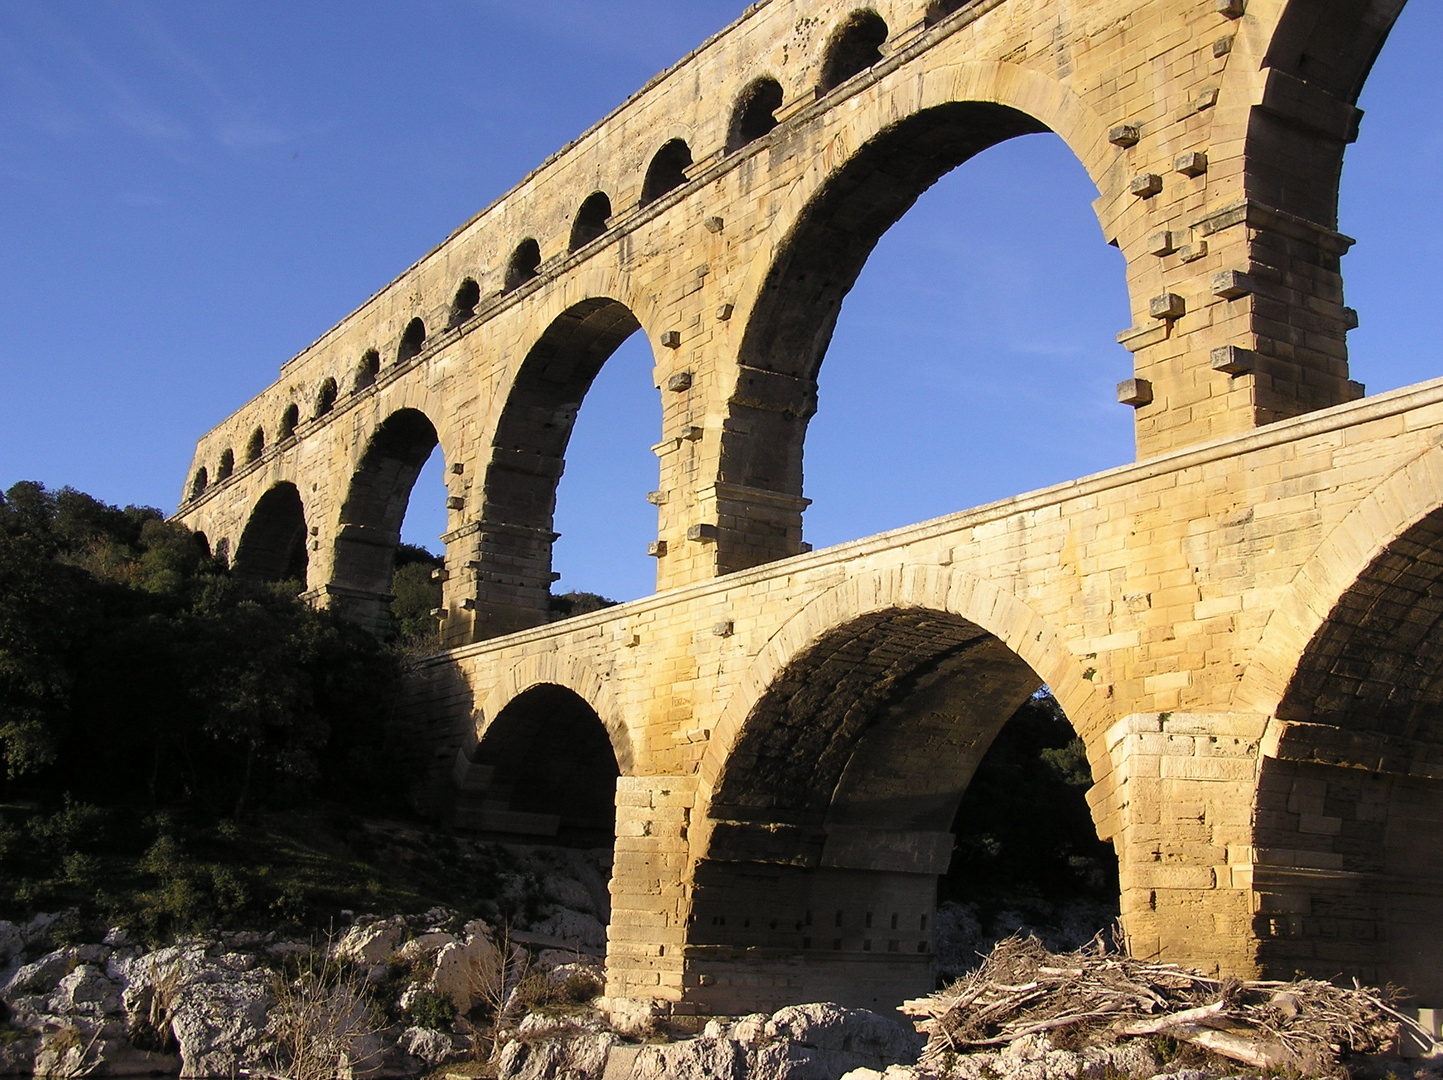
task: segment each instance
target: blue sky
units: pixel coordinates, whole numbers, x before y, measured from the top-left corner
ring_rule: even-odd
[[[0,20],[0,487],[23,478],[76,486],[113,502],[174,507],[196,437],[274,379],[280,366],[535,165],[744,9],[741,0],[447,0],[197,3],[132,0],[3,0]],[[884,239],[847,304],[821,378],[820,408],[807,443],[807,538],[820,547],[1118,465],[1132,458],[1130,412],[1113,398],[1131,360],[1113,338],[1128,322],[1120,256],[1102,242],[1087,177],[1055,136],[1034,136],[992,149],[946,178]],[[1443,290],[1436,264],[1443,240],[1443,103],[1426,78],[1443,31],[1443,6],[1413,0],[1384,50],[1361,104],[1368,112],[1345,169],[1340,228],[1360,241],[1344,263],[1349,299],[1363,321],[1351,339],[1354,375],[1376,392],[1443,374],[1438,322]],[[580,413],[557,506],[559,586],[630,598],[650,591],[655,513],[643,497],[656,483],[657,402],[645,343],[633,338],[604,369]],[[417,482],[406,537],[434,548],[444,515],[438,467]]]

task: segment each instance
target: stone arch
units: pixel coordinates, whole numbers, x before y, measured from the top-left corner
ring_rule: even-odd
[[[317,394],[314,417],[319,418],[329,414],[333,409],[339,394],[338,384],[333,377],[327,377],[322,383]]]
[[[419,355],[427,339],[427,330],[423,320],[419,317],[413,317],[407,325],[399,341],[396,360],[398,364],[404,363]]]
[[[933,0],[927,6],[924,16],[924,23],[929,26],[937,24],[950,15],[959,10],[965,5],[966,0]]]
[[[537,276],[542,259],[539,243],[533,238],[526,238],[517,245],[508,263],[504,279],[503,292],[509,293]]]
[[[236,577],[252,581],[271,582],[295,580],[305,584],[308,570],[307,531],[305,508],[299,489],[291,482],[281,482],[268,489],[257,502],[250,514],[235,550],[232,571]]]
[[[853,11],[841,22],[828,39],[823,57],[817,95],[823,95],[880,61],[882,57],[881,48],[888,39],[889,29],[884,19],[874,9],[864,8]]]
[[[209,485],[208,469],[204,466],[200,466],[193,475],[189,490],[189,498],[194,499],[202,495]]]
[[[604,296],[575,303],[550,323],[519,366],[497,421],[494,446],[481,484],[482,500],[478,523],[478,557],[482,570],[477,579],[476,636],[486,638],[544,623],[548,614],[556,489],[564,466],[564,455],[581,402],[604,363],[641,325],[627,305]]]
[[[740,94],[734,107],[727,138],[726,151],[731,153],[768,134],[777,126],[776,111],[782,105],[784,96],[780,83],[772,76],[764,76],[751,81]]]
[[[832,631],[888,611],[931,611],[960,618],[1000,641],[1047,684],[1082,737],[1087,741],[1095,772],[1106,760],[1091,749],[1110,718],[1105,705],[1083,674],[1085,669],[1050,624],[1016,596],[994,584],[958,570],[942,567],[915,567],[888,573],[860,573],[812,600],[777,631],[753,660],[718,720],[700,764],[698,806],[705,807],[736,748],[746,721],[757,702],[805,650]],[[706,842],[704,828],[696,834],[703,847],[692,847],[699,854]]]
[[[818,997],[882,1011],[932,986],[931,941],[938,875],[946,872],[953,850],[951,827],[972,774],[1002,726],[1047,678],[1020,653],[1058,671],[1064,694],[1085,718],[1072,720],[1078,731],[1095,730],[1100,720],[1076,661],[1026,606],[995,587],[952,571],[864,575],[815,600],[772,639],[729,706],[708,747],[691,831],[696,870],[689,946],[703,957],[713,948],[747,951],[746,967],[695,965],[695,972],[713,976],[710,1004],[720,1013],[741,1004],[745,986],[767,985],[780,956],[789,974],[775,1000],[764,995],[759,1008]]]
[[[217,482],[225,481],[233,475],[235,466],[235,456],[233,451],[229,446],[222,450],[217,467],[216,478]]]
[[[245,463],[249,464],[259,460],[265,450],[265,435],[263,427],[257,426],[252,432],[247,444],[245,452]]]
[[[640,202],[642,208],[652,204],[671,191],[683,186],[688,181],[686,170],[690,168],[693,161],[690,147],[684,139],[674,138],[663,145],[652,158],[644,180]]]
[[[612,214],[612,204],[605,192],[597,191],[586,198],[579,209],[573,224],[569,242],[569,251],[574,252],[602,236],[606,231]]]
[[[1443,1001],[1443,981],[1435,961],[1443,942],[1443,882],[1436,873],[1443,851],[1436,825],[1443,817],[1443,448],[1433,447],[1391,474],[1333,529],[1299,572],[1271,616],[1237,693],[1238,706],[1271,715],[1258,771],[1253,820],[1255,919],[1259,964],[1265,972],[1349,974],[1376,984],[1396,982],[1425,1002]]]
[[[357,365],[353,385],[353,394],[374,385],[379,373],[381,364],[380,354],[376,348],[368,348],[363,354]]]
[[[493,721],[511,704],[524,694],[538,686],[554,686],[563,688],[585,702],[606,730],[621,776],[633,775],[636,760],[630,729],[607,681],[581,659],[561,657],[550,651],[531,655],[509,668],[492,688],[478,710],[474,741],[479,745]]]
[[[1443,505],[1443,448],[1433,447],[1424,452],[1386,478],[1330,532],[1295,576],[1270,616],[1234,697],[1235,709],[1276,716],[1302,656],[1367,567],[1414,526]]]
[[[440,441],[437,430],[426,414],[416,408],[404,407],[393,412],[372,431],[353,473],[340,512],[329,589],[330,603],[348,617],[383,637],[390,632],[390,589],[394,566],[394,558],[412,489],[421,470]]]
[[[479,284],[472,277],[467,277],[459,285],[451,303],[448,326],[453,329],[474,318],[481,296]]]
[[[284,441],[294,437],[300,419],[298,406],[294,403],[290,403],[283,411],[278,431],[278,441]]]
[[[809,420],[816,411],[817,378],[842,305],[878,241],[935,181],[985,149],[1018,135],[1055,131],[1076,151],[1080,145],[1095,154],[1104,130],[1098,118],[1053,79],[1006,65],[964,65],[946,75],[924,76],[911,99],[895,106],[901,117],[887,123],[860,119],[868,128],[840,133],[804,182],[795,186],[774,227],[776,256],[770,265],[756,267],[740,293],[742,330],[736,383],[726,409],[736,425],[723,425],[718,476],[723,485],[753,496],[719,508],[719,512],[755,521],[755,527],[735,530],[745,545],[724,534],[717,544],[718,571],[725,573],[797,553],[801,540],[803,446]],[[1082,158],[1095,182],[1105,165]]]

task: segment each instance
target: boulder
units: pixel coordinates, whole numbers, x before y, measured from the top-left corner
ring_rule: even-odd
[[[577,1028],[572,1033],[539,1041],[516,1039],[506,1043],[498,1057],[497,1075],[500,1080],[602,1080],[611,1050],[619,1040],[610,1032],[595,1032]]]
[[[454,1048],[451,1037],[444,1032],[420,1027],[411,1027],[404,1030],[398,1040],[398,1045],[408,1054],[423,1061],[428,1065],[433,1067],[439,1065],[453,1054]]]
[[[746,1080],[750,1075],[747,1051],[739,1044],[727,1039],[701,1037],[679,1042],[644,1047],[635,1059],[630,1076],[632,1080]]]
[[[367,967],[389,961],[407,930],[404,918],[396,917],[352,926],[334,946],[334,955],[339,959]]]
[[[51,994],[76,963],[76,959],[68,949],[45,954],[32,963],[23,965],[17,969],[0,989],[0,998],[14,1004],[17,998],[40,995],[45,996]]]
[[[787,1007],[774,1014],[764,1030],[769,1039],[784,1039],[831,1054],[850,1055],[873,1060],[858,1060],[847,1068],[865,1067],[884,1068],[892,1064],[914,1064],[926,1040],[914,1030],[894,1020],[865,1010],[845,1008],[833,1003],[817,1003]]]
[[[593,915],[562,908],[558,908],[543,920],[533,925],[532,932],[554,938],[593,950],[603,950],[606,945],[606,927]]]
[[[442,932],[430,932],[419,935],[402,945],[396,954],[402,960],[412,963],[439,951],[443,947],[457,941],[454,935]]]
[[[594,906],[590,891],[580,882],[561,874],[552,874],[542,879],[541,888],[543,896],[549,901],[562,907],[573,911],[595,915]]]
[[[223,979],[213,970],[179,987],[169,1009],[171,1029],[179,1047],[183,1077],[231,1076],[239,1069],[248,1069],[260,1063],[269,1012],[275,1003],[266,973],[254,971],[233,972]]]
[[[49,1012],[61,1015],[83,1015],[97,1018],[119,1014],[122,1010],[119,986],[99,968],[91,964],[80,964],[62,978],[49,997],[47,1005]]]

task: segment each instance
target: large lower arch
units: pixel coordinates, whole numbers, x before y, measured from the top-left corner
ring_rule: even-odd
[[[1443,978],[1437,963],[1443,940],[1443,754],[1443,475],[1438,469],[1443,452],[1434,449],[1394,475],[1339,526],[1295,582],[1293,592],[1325,613],[1308,621],[1311,629],[1276,702],[1259,772],[1254,819],[1254,888],[1259,962],[1264,971],[1289,975],[1298,969],[1329,978],[1338,973],[1406,987],[1423,1006],[1443,1002]],[[1285,624],[1265,635],[1264,646],[1272,653],[1301,630],[1299,612],[1284,606],[1273,618]]]
[[[419,473],[438,444],[437,430],[426,415],[415,408],[403,408],[391,414],[374,430],[352,477],[340,512],[331,581],[327,585],[327,602],[346,616],[383,637],[390,632],[390,592],[396,551],[411,492]]]
[[[281,482],[267,490],[258,501],[248,520],[236,549],[233,566],[234,576],[254,581],[275,582],[293,580],[304,586],[308,570],[307,529],[304,505],[298,489],[292,482]]]
[[[737,544],[721,536],[717,553],[719,571],[726,573],[800,551],[803,498],[803,448],[808,422],[816,409],[818,376],[843,304],[879,240],[935,182],[983,150],[1017,136],[1058,130],[1073,147],[1091,125],[1083,110],[1054,86],[991,87],[992,98],[958,99],[961,81],[933,79],[905,115],[885,128],[860,134],[855,150],[839,135],[826,155],[828,170],[807,193],[805,203],[777,215],[787,230],[778,237],[777,254],[755,286],[739,347],[736,385],[729,402],[719,461],[719,498],[734,493],[736,505],[718,506],[718,514],[753,519],[753,527],[736,530]],[[1032,109],[1003,102],[1009,96],[1024,100]]]
[[[951,827],[971,775],[1002,726],[1053,671],[1076,712],[1073,725],[1085,733],[1101,719],[1073,660],[1027,607],[994,587],[948,571],[914,571],[886,578],[865,575],[818,599],[781,630],[759,658],[714,735],[703,765],[693,832],[694,888],[686,948],[686,969],[709,1007],[720,1013],[823,998],[884,1011],[932,986],[931,942],[938,875],[946,872],[953,850]]]
[[[621,301],[594,297],[571,306],[547,327],[521,364],[499,417],[492,454],[485,467],[476,542],[475,636],[478,640],[540,625],[548,620],[556,491],[564,466],[564,455],[582,401],[605,361],[641,326],[636,317]]]

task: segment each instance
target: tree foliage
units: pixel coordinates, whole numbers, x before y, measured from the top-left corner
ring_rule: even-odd
[[[143,800],[153,806],[179,804],[240,817],[252,806],[284,803],[301,795],[354,788],[354,765],[377,756],[399,666],[372,637],[300,602],[291,587],[245,583],[230,577],[197,535],[148,508],[114,508],[68,488],[53,493],[35,483],[19,483],[0,497],[0,749],[10,783],[24,781],[31,789],[84,791],[87,799],[112,805]]]

